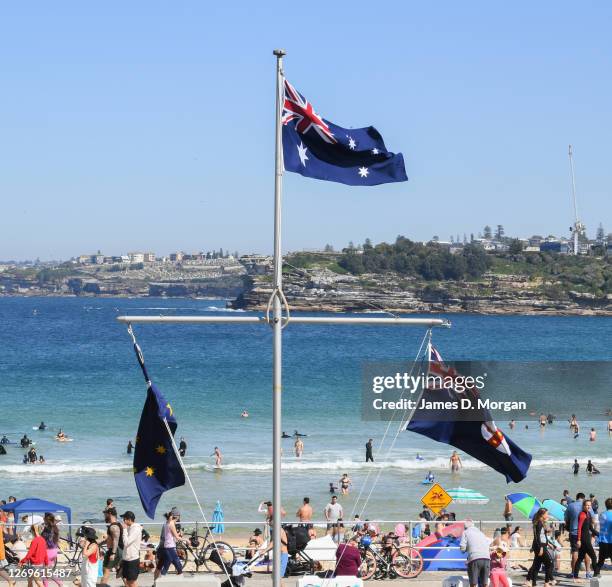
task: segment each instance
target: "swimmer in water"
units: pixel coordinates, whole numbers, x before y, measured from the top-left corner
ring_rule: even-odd
[[[348,495],[349,492],[349,488],[352,483],[350,478],[349,478],[347,473],[344,473],[339,481],[342,495]]]
[[[66,436],[62,429],[60,428],[59,432],[57,433],[56,438],[59,440],[63,440],[67,437]]]
[[[589,435],[589,441],[591,442],[595,442],[596,440],[597,434],[595,428],[591,428]]]
[[[515,427],[515,421],[513,418],[511,421],[510,419],[509,426],[510,430],[513,430]]]
[[[421,461],[424,460],[424,456],[423,458],[418,452],[416,456],[417,457],[415,457],[417,461]]]
[[[41,422],[38,427],[39,430],[44,430],[46,429],[46,425],[45,425],[44,421],[41,421]]]
[[[456,451],[453,451],[453,452],[449,460],[449,464],[452,472],[454,473],[459,471],[462,467],[462,463],[460,458]]]
[[[426,477],[426,481],[429,483],[433,483],[435,479],[433,474],[430,469]]]
[[[248,418],[249,416],[249,414],[247,410],[243,410],[241,414],[241,417],[244,418]]]
[[[297,438],[294,444],[295,455],[297,458],[301,458],[304,449],[304,445],[303,441],[299,438]]]
[[[223,456],[219,448],[217,446],[215,447],[214,448],[214,453],[210,456],[215,456],[215,465],[217,468],[221,468],[223,460]]]
[[[539,418],[539,424],[541,428],[545,428],[547,423],[547,421],[546,416],[542,413]]]
[[[290,434],[289,436],[285,431],[283,431],[282,436],[282,438],[291,438]]]

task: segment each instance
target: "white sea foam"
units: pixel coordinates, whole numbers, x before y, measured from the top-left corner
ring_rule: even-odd
[[[447,470],[449,465],[446,456],[418,461],[411,459],[395,459],[368,463],[346,459],[339,459],[327,461],[308,461],[288,460],[283,462],[282,467],[284,471],[336,471],[340,470],[353,471],[372,469],[394,470],[408,473],[412,471],[419,472],[426,470]],[[131,470],[131,465],[106,462],[81,463],[73,462],[51,463],[43,465],[0,465],[0,473],[10,476],[35,475],[40,476],[57,475],[104,474]],[[237,471],[268,472],[272,470],[271,462],[241,463],[226,463],[222,470]],[[573,458],[557,458],[533,459],[532,467],[567,470],[573,462]],[[186,465],[187,470],[213,471],[214,467],[211,463],[194,462]],[[469,458],[463,458],[463,467],[468,470],[487,468],[484,464]],[[595,464],[599,467],[612,463],[612,457],[596,459]]]

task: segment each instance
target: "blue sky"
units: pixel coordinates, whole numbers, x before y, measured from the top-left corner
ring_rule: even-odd
[[[508,233],[526,236],[536,233],[566,233],[571,220],[567,145],[574,143],[580,215],[591,235],[600,221],[612,233],[612,35],[612,5],[608,2],[337,2],[277,3],[180,1],[4,3],[0,9],[0,258],[63,258],[100,249],[108,254],[143,248],[161,253],[218,248],[268,252],[272,249],[274,82],[273,47],[286,48],[285,74],[325,118],[345,127],[376,125],[390,150],[404,152],[410,182],[369,188],[352,188],[286,173],[284,196],[284,250],[349,242],[393,240],[399,233],[418,240],[480,231],[485,224],[503,223]]]

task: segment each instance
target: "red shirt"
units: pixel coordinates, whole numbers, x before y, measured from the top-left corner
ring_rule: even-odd
[[[24,565],[29,561],[32,565],[39,566],[43,565],[48,566],[49,564],[47,552],[46,543],[42,536],[36,536],[32,541],[25,557],[20,561],[20,565]]]
[[[336,567],[335,576],[352,576],[357,577],[359,569],[361,565],[361,557],[359,549],[355,546],[347,544],[342,544],[337,547],[336,556],[337,565]]]

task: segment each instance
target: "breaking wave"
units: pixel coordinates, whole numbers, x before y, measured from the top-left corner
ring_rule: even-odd
[[[340,470],[353,471],[372,469],[379,469],[409,473],[427,470],[447,470],[449,465],[447,457],[438,457],[419,461],[412,459],[393,459],[371,463],[367,463],[350,459],[339,459],[327,461],[307,461],[288,460],[282,463],[283,471],[336,471]],[[105,462],[79,463],[72,462],[70,463],[54,463],[42,465],[0,465],[0,473],[12,476],[32,475],[41,476],[64,475],[103,474],[132,471],[131,464],[121,464]],[[258,463],[238,463],[224,464],[223,471],[234,471],[272,472],[272,462]],[[573,458],[535,458],[532,463],[532,467],[541,467],[567,469],[573,464]],[[187,469],[197,471],[212,471],[216,468],[209,463],[196,462],[186,464]],[[483,469],[487,466],[476,460],[464,457],[463,465],[466,470]],[[612,457],[595,459],[595,464],[599,467],[612,463]]]

